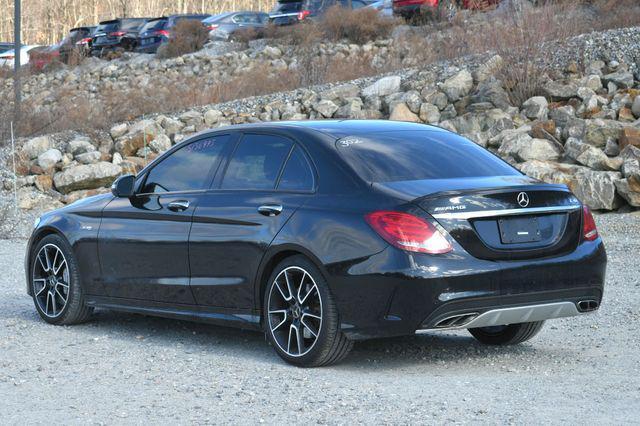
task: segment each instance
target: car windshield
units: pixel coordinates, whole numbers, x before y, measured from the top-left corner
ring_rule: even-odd
[[[376,183],[431,179],[444,179],[497,176],[520,176],[519,172],[508,164],[474,143],[456,134],[424,130],[426,131],[410,131],[384,132],[363,136],[351,136],[340,139],[336,142],[337,148],[343,157],[362,179]]]
[[[153,20],[148,22],[141,28],[140,32],[143,33],[149,31],[160,30],[164,28],[167,24],[168,20],[166,19],[160,19],[156,20]]]

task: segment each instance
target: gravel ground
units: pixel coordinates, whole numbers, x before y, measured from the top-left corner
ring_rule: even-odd
[[[640,214],[607,214],[597,218],[609,252],[608,282],[603,306],[597,314],[549,322],[538,338],[514,348],[494,348],[478,345],[466,332],[442,333],[359,343],[344,363],[333,367],[308,370],[291,367],[282,363],[260,334],[198,324],[102,311],[98,312],[95,320],[82,326],[54,327],[41,322],[24,290],[22,264],[25,241],[0,241],[0,291],[5,295],[0,304],[0,414],[3,424],[63,423],[68,424],[105,423],[113,424],[174,423],[421,423],[444,422],[469,423],[574,423],[585,420],[591,423],[637,423],[640,413],[640,270],[639,259]]]

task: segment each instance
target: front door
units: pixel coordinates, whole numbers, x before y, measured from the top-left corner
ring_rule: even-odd
[[[211,307],[247,310],[254,308],[254,284],[260,263],[265,252],[276,235],[299,206],[314,192],[314,175],[304,150],[293,141],[281,136],[265,134],[245,134],[236,148],[226,168],[224,175],[220,174],[213,189],[199,204],[194,214],[189,244],[191,275],[191,286],[198,304]]]
[[[110,202],[104,210],[99,235],[99,254],[103,282],[108,295],[112,297],[147,300],[180,304],[196,304],[189,286],[189,265],[188,240],[193,214],[210,184],[225,147],[230,146],[228,135],[204,137],[172,151],[155,164],[139,178],[139,193],[130,198],[117,198]]]

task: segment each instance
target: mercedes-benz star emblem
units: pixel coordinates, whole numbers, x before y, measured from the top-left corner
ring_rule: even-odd
[[[520,192],[517,197],[517,201],[520,206],[523,207],[523,208],[528,206],[530,201],[528,194],[524,192]]]

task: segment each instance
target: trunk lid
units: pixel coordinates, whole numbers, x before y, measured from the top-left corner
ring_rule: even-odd
[[[450,179],[433,179],[414,181],[405,181],[375,184],[385,190],[418,206],[431,215],[468,253],[477,258],[493,260],[511,260],[537,258],[563,254],[575,250],[580,241],[582,216],[580,203],[566,186],[540,183],[525,176],[507,176],[501,177]]]

